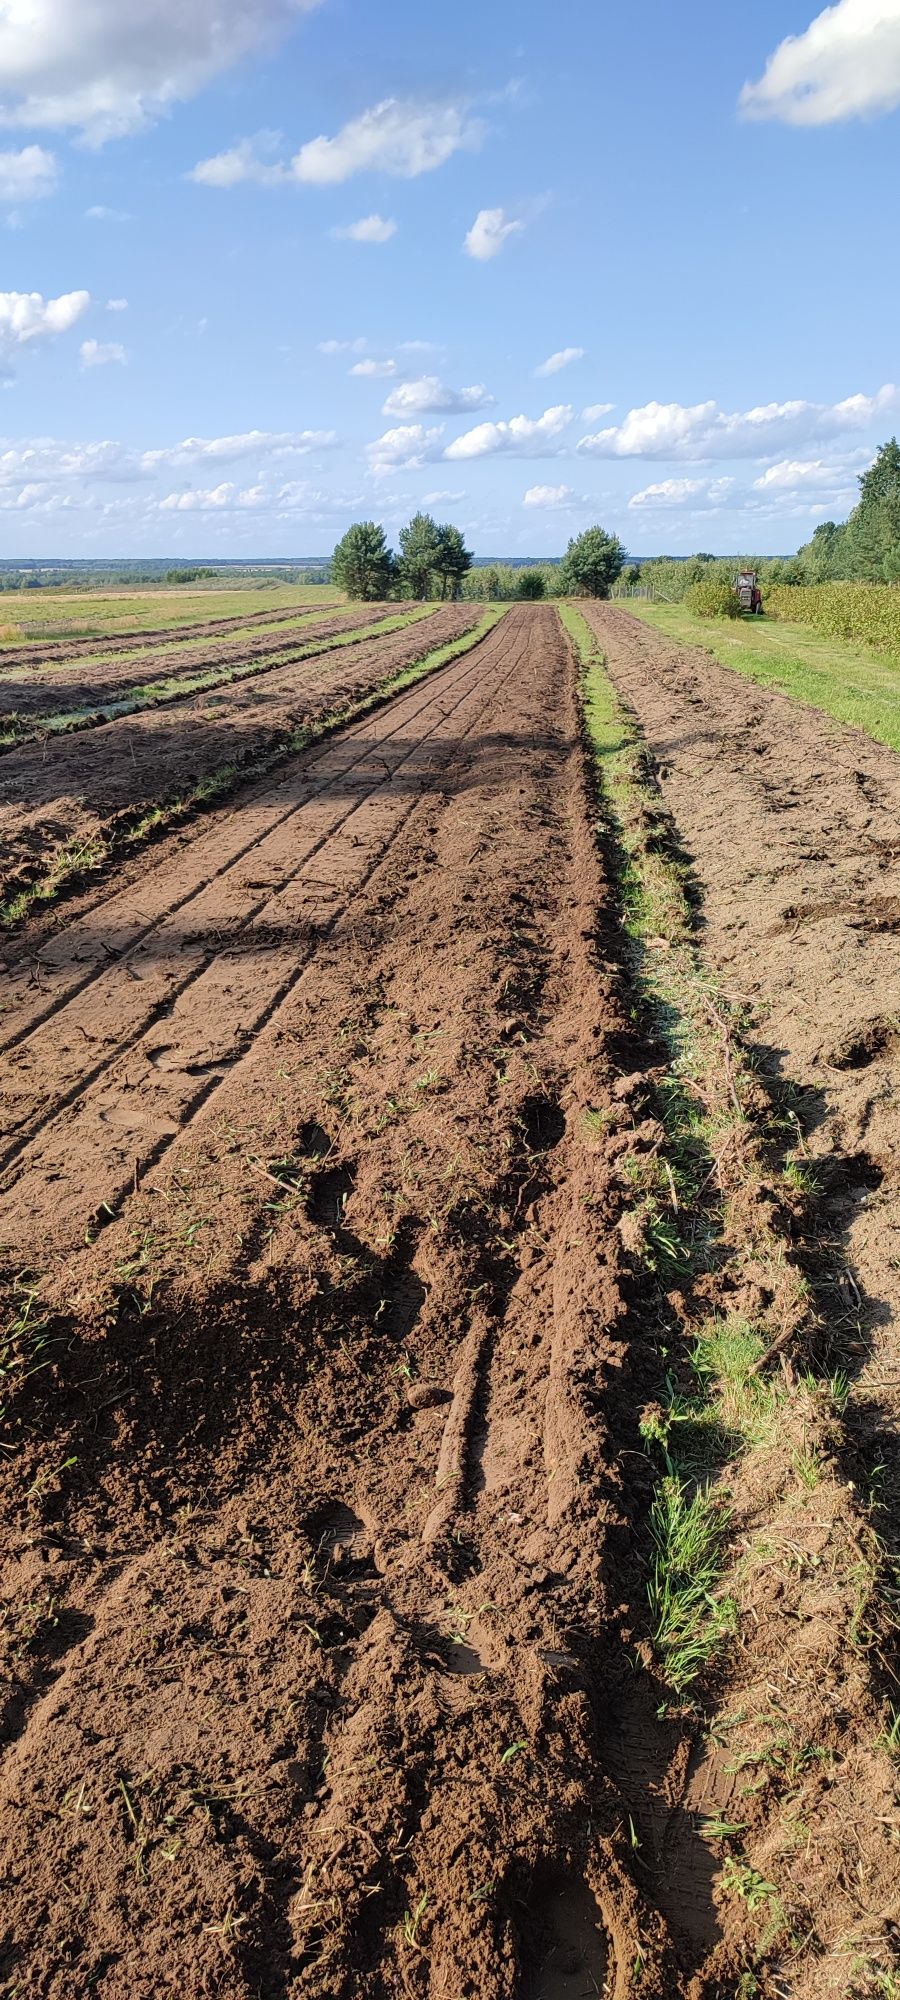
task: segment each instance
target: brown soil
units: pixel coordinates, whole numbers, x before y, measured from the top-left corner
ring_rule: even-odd
[[[891,752],[772,691],[757,688],[701,651],[684,650],[617,609],[587,609],[617,691],[640,725],[661,794],[657,819],[689,865],[702,955],[745,1024],[743,1032],[811,1191],[780,1216],[787,1249],[811,1285],[808,1320],[781,1352],[788,1398],[776,1438],[729,1478],[741,1569],[741,1642],[708,1715],[709,1745],[691,1761],[685,1806],[741,1826],[740,1845],[761,1878],[779,1883],[778,1916],[815,1951],[785,1950],[759,1991],[804,1999],[889,1992],[876,1968],[900,1968],[896,1882],[900,1819],[896,1764],[884,1747],[900,1687],[895,1611],[900,1433],[897,1035],[900,1018],[900,953],[893,923],[900,853],[900,763]],[[726,1995],[773,1908],[762,1899],[755,1919],[748,1910],[742,1956],[733,1887],[728,1897],[719,1845],[716,1893],[723,1930],[697,1992]],[[839,1424],[817,1399],[809,1364],[820,1376],[844,1372],[852,1388]],[[693,1872],[678,1833],[669,1850],[684,1910],[694,1901]],[[773,1188],[762,1183],[756,1195],[774,1215]],[[751,1283],[746,1312],[759,1311],[763,1297]]]
[[[52,931],[8,940],[0,1226],[4,1280],[0,1734],[0,1985],[20,2000],[195,2000],[627,2000],[745,2000],[815,2000],[862,1992],[850,1970],[896,1899],[896,1807],[874,1739],[867,1659],[846,1645],[849,1582],[837,1552],[863,1530],[814,1396],[792,1412],[770,1461],[771,1491],[736,1500],[741,1522],[778,1543],[753,1575],[749,1611],[714,1699],[715,1733],[671,1709],[647,1639],[647,1517],[654,1477],[639,1418],[664,1392],[658,1292],[629,1255],[630,1166],[658,1150],[654,1065],[636,1022],[616,906],[593,837],[571,654],[552,609],[519,607],[468,654],[150,853]],[[811,1747],[796,1776],[790,1943],[774,1971],[754,1958],[763,1916],[723,1890],[702,1822],[721,1813],[742,1820],[760,1881],[782,1856],[767,1793],[739,1767],[746,1691],[757,1715],[809,1713]],[[779,1481],[798,1436],[822,1445],[822,1481],[786,1505]],[[617,675],[640,679],[642,632],[607,612],[596,614]],[[881,1063],[894,1030],[885,1015],[839,1051]],[[647,702],[668,664],[650,661]]]
[[[299,602],[298,606],[216,618],[182,627],[172,626],[136,628],[114,634],[79,638],[68,637],[17,644],[0,652],[0,689],[5,674],[22,666],[34,667],[58,662],[61,666],[81,657],[128,651],[140,644],[171,643],[179,637],[215,637],[227,632],[252,628],[259,624],[291,622],[314,608]]]
[[[104,659],[59,664],[50,676],[35,669],[26,678],[0,677],[0,726],[8,719],[35,718],[92,707],[97,709],[126,697],[130,689],[161,679],[174,680],[210,668],[277,660],[309,642],[376,623],[396,613],[397,607],[386,604],[341,607],[325,616],[300,612],[289,622],[282,619],[275,631],[256,632],[252,625],[242,627],[222,642],[217,635],[186,644],[194,635],[187,630],[171,634],[165,646],[143,647],[132,654],[131,649],[119,648],[123,657],[110,666]]]
[[[746,1005],[764,1072],[774,1084],[791,1085],[800,1145],[823,1186],[820,1208],[824,1333],[833,1343],[835,1364],[854,1368],[856,1412],[900,1476],[900,943],[900,761],[891,750],[774,691],[761,689],[698,650],[685,651],[617,609],[591,612],[615,684],[637,716],[657,765],[662,791],[693,865],[701,898],[703,949],[735,1000]]]
[[[41,1047],[51,1064],[94,981],[104,1074],[68,1079],[69,1106],[42,1124],[4,1184],[1,1227],[13,1280],[25,1262],[43,1273],[49,1368],[20,1382],[6,1467],[8,1702],[0,1785],[6,1834],[2,1973],[20,1995],[422,1996],[551,2000],[583,1990],[627,1994],[638,1960],[651,1996],[682,1991],[666,1931],[635,1874],[622,1802],[597,1752],[610,1691],[628,1684],[626,1600],[641,1591],[628,1514],[647,1472],[633,1432],[648,1363],[622,1294],[614,1155],[635,1122],[616,1081],[634,1062],[627,1016],[595,929],[607,899],[588,828],[571,659],[551,610],[516,609],[473,653],[293,767],[238,869],[228,866],[241,815],[229,815],[211,889],[115,968],[122,1008],[145,981],[170,978],[179,937],[194,977],[162,991],[150,1027],[120,1015],[95,958],[78,993],[74,945]],[[174,910],[186,888],[161,859],[145,887]],[[583,1120],[588,1105],[609,1108],[602,1143]]]
[[[87,840],[106,831],[121,813],[134,822],[156,804],[171,802],[191,791],[203,776],[229,763],[245,764],[316,716],[369,689],[434,648],[472,628],[479,610],[450,604],[408,628],[254,676],[244,682],[190,696],[157,709],[147,709],[74,734],[65,734],[8,751],[0,760],[0,843],[4,853],[4,893],[31,877],[71,840]]]

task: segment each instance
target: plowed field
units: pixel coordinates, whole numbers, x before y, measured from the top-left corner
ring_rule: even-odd
[[[736,1218],[700,1279],[645,1224],[647,1175],[669,1180],[678,1228],[708,1230],[716,1165],[690,1195],[665,1122],[668,1059],[647,1015],[610,808],[595,792],[574,652],[554,608],[523,605],[465,653],[255,782],[5,947],[0,1235],[4,1295],[0,1736],[0,1991],[32,2000],[195,2000],[582,2000],[717,2000],[871,1994],[888,1963],[899,1828],[877,1676],[891,1664],[874,1611],[852,1629],[853,1584],[833,1553],[849,1536],[867,1557],[869,1521],[846,1478],[844,1445],[785,1337],[763,1359],[784,1398],[764,1471],[755,1436],[720,1521],[738,1570],[766,1530],[773,1544],[691,1689],[665,1676],[658,1506],[672,1484],[675,1397],[702,1295],[707,1315],[737,1283]],[[222,760],[249,731],[313,709],[308,663],[226,692],[215,719],[187,701],[166,712],[152,755]],[[336,657],[321,699],[369,685],[465,628],[469,613],[449,606],[421,625]],[[109,763],[111,791],[92,793],[97,816],[128,794],[126,719],[47,748]],[[639,693],[633,621],[592,612],[630,703]],[[795,1259],[791,1215],[755,1181],[749,1234]],[[644,813],[653,852],[676,838],[660,809]],[[787,1776],[798,1702],[813,1720]],[[718,949],[718,902],[710,882],[710,968]],[[669,738],[671,769],[687,740],[680,712]],[[765,1093],[740,1098],[748,1133]],[[744,1306],[754,1274],[741,1247]],[[704,906],[699,840],[694,901]]]
[[[395,607],[384,605],[343,606],[327,613],[305,611],[237,625],[221,639],[215,626],[208,635],[177,631],[151,643],[71,646],[52,662],[30,665],[20,650],[5,671],[0,666],[0,724],[51,716],[84,708],[97,710],[123,699],[132,689],[222,666],[278,659],[313,641],[387,620]]]
[[[475,625],[478,614],[465,606],[447,605],[401,629],[345,647],[327,647],[291,664],[261,662],[249,676],[85,728],[9,749],[0,760],[0,841],[4,857],[3,885],[7,891],[52,864],[55,856],[71,842],[89,843],[104,834],[121,814],[135,821],[156,806],[177,800],[223,766],[248,764],[317,716],[339,707]]]

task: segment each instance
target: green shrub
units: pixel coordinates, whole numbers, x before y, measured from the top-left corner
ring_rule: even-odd
[[[810,625],[827,637],[859,641],[876,649],[900,656],[900,589],[893,585],[861,582],[829,582],[810,586],[770,586],[766,592],[766,611],[776,618]]]
[[[715,618],[740,618],[741,606],[731,580],[718,574],[692,584],[685,593],[684,601],[686,608],[702,617]]]

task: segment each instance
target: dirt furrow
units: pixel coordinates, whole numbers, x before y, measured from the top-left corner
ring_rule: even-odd
[[[275,780],[258,784],[235,812],[220,814],[178,841],[174,855],[165,848],[151,850],[141,869],[141,879],[98,899],[85,917],[57,927],[49,938],[32,949],[25,940],[9,946],[0,1006],[0,1049],[11,1051],[28,1041],[28,1068],[32,1068],[31,1037],[67,1008],[65,1035],[87,1031],[87,1040],[100,1042],[108,1008],[107,993],[118,995],[111,1013],[117,1028],[122,1026],[123,966],[126,971],[125,992],[141,980],[145,954],[155,977],[166,948],[160,939],[172,935],[185,953],[204,946],[214,952],[261,909],[270,889],[298,869],[308,852],[302,841],[284,856],[284,828],[301,807],[329,788],[352,802],[360,785],[360,767],[375,764],[376,774],[384,777],[388,767],[379,750],[401,730],[409,731],[435,698],[427,683],[412,690],[402,704],[395,701],[292,760]],[[447,689],[481,670],[482,652],[443,673],[441,687]],[[13,1094],[2,1097],[6,1130],[14,1127]],[[220,884],[245,862],[251,872]],[[71,1003],[84,1000],[82,1012],[72,1014]],[[50,1064],[62,1051],[55,1042]],[[85,1068],[85,1047],[76,1071]]]
[[[159,803],[175,800],[205,775],[229,763],[243,764],[313,715],[340,703],[470,628],[478,614],[463,606],[447,606],[403,631],[360,642],[345,651],[315,654],[292,666],[278,667],[238,685],[191,696],[170,706],[123,717],[90,731],[56,737],[41,745],[10,750],[0,761],[0,832],[7,889],[27,879],[75,840],[86,845],[121,813],[135,821]]]
[[[2,1168],[16,1161],[12,1193],[15,1208],[23,1200],[38,1234],[16,1250],[42,1266],[42,1237],[50,1222],[57,1252],[69,1249],[155,1161],[166,1139],[208,1094],[289,991],[320,936],[367,879],[376,858],[401,824],[435,763],[458,738],[457,712],[469,700],[480,714],[492,673],[514,673],[517,653],[496,636],[447,671],[425,699],[417,689],[394,705],[390,732],[363,725],[324,752],[296,812],[253,851],[253,884],[275,886],[272,893],[255,894],[246,877],[218,873],[212,886],[193,904],[189,939],[180,920],[157,929],[137,971],[131,955],[108,974],[13,1059],[15,1088],[3,1092],[4,1128],[20,1140],[3,1148]],[[31,1130],[40,1136],[22,1155],[22,1136]],[[93,1043],[103,1052],[94,1064],[87,1055]],[[0,1180],[0,1233],[5,1228]]]
[[[581,1987],[625,1998],[636,1976],[653,2000],[685,1992],[663,1925],[643,1890],[623,1804],[598,1752],[611,1687],[627,1700],[629,1605],[642,1586],[630,1514],[646,1468],[636,1415],[655,1385],[655,1364],[627,1305],[616,1157],[632,1139],[637,1046],[602,920],[610,905],[591,838],[572,661],[553,612],[520,608],[476,652],[484,667],[451,708],[443,674],[372,788],[302,873],[283,889],[285,930],[272,949],[299,974],[236,1062],[221,1071],[226,1023],[261,1018],[267,952],[221,957],[217,1009],[194,1010],[222,1079],[92,1245],[71,1246],[33,1310],[50,1366],[14,1382],[10,1423],[17,1456],[0,1463],[13,1531],[2,1580],[13,1659],[0,1778],[8,1885],[0,1964],[27,1997],[69,2000],[98,1983],[115,2000],[173,1991],[308,1999],[537,2000]],[[185,1117],[185,1071],[157,1065],[153,1088]]]
[[[200,671],[279,659],[307,643],[378,623],[396,613],[397,607],[388,604],[340,607],[325,616],[311,611],[298,612],[290,623],[282,620],[274,631],[241,628],[224,643],[214,636],[194,644],[177,633],[175,643],[143,651],[135,658],[128,655],[109,664],[102,660],[85,665],[61,663],[50,677],[0,678],[0,736],[9,722],[22,732],[25,717],[33,729],[42,718],[64,714],[72,717],[83,708],[95,714],[128,697],[129,691],[161,680],[176,681]]]
[[[891,751],[772,690],[761,690],[699,651],[683,651],[620,611],[599,608],[588,614],[608,656],[610,675],[637,715],[658,766],[662,790],[691,856],[703,898],[705,950],[729,991],[746,1005],[764,1068],[773,1083],[789,1087],[797,1135],[797,1160],[816,1186],[820,1259],[812,1274],[819,1288],[826,1351],[855,1377],[866,1407],[869,1453],[900,1474],[900,1071],[900,762]]]
[[[138,643],[151,646],[158,642],[174,642],[181,638],[212,638],[225,633],[244,629],[251,630],[258,625],[290,622],[309,608],[301,603],[294,607],[264,610],[183,626],[144,627],[108,636],[52,639],[18,645],[0,652],[0,689],[3,685],[2,677],[7,670],[14,671],[20,666],[36,666],[57,661],[62,665],[81,658],[129,650]]]

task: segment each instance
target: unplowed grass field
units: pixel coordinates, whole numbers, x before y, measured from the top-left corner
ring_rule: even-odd
[[[900,1045],[900,766],[891,751],[607,606],[342,608],[195,634],[181,628],[60,661],[5,662],[23,697],[0,764],[0,827],[10,859],[0,954],[0,1407],[0,1992],[13,1996],[278,2000],[735,2000],[889,1995],[898,1982],[897,1618],[900,1227],[896,1053]]]

